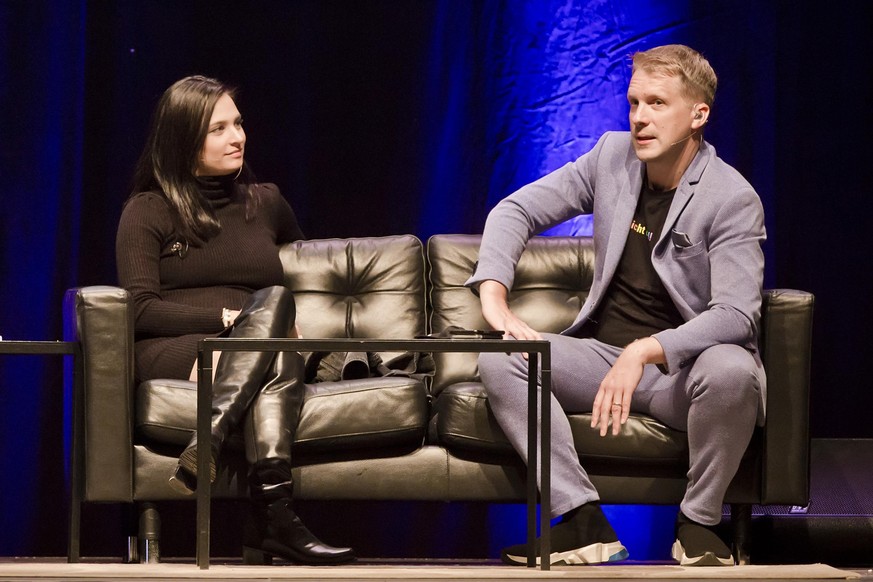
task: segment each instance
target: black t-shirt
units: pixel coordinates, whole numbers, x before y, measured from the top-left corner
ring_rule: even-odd
[[[651,259],[653,249],[661,234],[675,191],[657,191],[643,185],[626,244],[614,277],[600,306],[591,319],[590,336],[607,344],[623,347],[635,340],[682,324],[683,320],[654,269]]]

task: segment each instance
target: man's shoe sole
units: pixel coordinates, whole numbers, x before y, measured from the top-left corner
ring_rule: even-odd
[[[712,552],[705,552],[702,556],[690,557],[687,556],[681,543],[678,539],[673,543],[671,554],[673,558],[682,566],[733,566],[734,562],[733,557],[721,558],[716,555]]]
[[[595,564],[620,561],[628,558],[628,551],[619,541],[610,543],[596,543],[584,547],[562,552],[554,552],[550,554],[550,565],[578,565]],[[502,560],[509,565],[527,565],[527,555],[520,556],[507,554],[502,554]],[[536,557],[536,564],[541,564],[540,558]]]

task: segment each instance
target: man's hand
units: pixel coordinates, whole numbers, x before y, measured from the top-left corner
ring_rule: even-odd
[[[591,428],[600,427],[600,436],[606,436],[608,429],[609,420],[612,419],[612,435],[618,435],[621,427],[628,419],[632,397],[641,379],[646,364],[664,363],[665,355],[659,342],[651,336],[633,342],[626,347],[604,379],[601,383],[593,404]]]
[[[479,290],[483,316],[490,326],[496,330],[504,330],[506,336],[520,340],[543,340],[542,336],[514,314],[508,306],[508,291],[504,285],[494,280],[487,280],[480,283]]]

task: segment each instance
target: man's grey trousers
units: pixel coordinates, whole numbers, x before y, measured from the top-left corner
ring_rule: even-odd
[[[751,438],[759,413],[760,391],[764,377],[763,369],[746,349],[735,345],[717,345],[704,351],[688,366],[669,377],[653,365],[647,365],[631,401],[631,412],[648,415],[675,429],[688,432],[690,464],[687,488],[679,509],[690,519],[706,525],[714,525],[720,521],[724,496]],[[542,334],[551,344],[551,388],[552,392],[551,449],[552,516],[556,517],[584,503],[599,500],[599,495],[580,463],[574,444],[566,412],[591,412],[600,383],[623,350],[592,339],[581,339],[553,334]],[[479,356],[479,369],[493,412],[506,435],[523,459],[527,462],[527,363],[520,354],[484,353]]]

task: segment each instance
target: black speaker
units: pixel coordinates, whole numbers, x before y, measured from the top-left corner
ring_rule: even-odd
[[[813,439],[811,444],[810,489],[810,501],[806,507],[788,506],[755,507],[753,511],[752,560],[756,563],[824,563],[835,566],[852,567],[868,567],[873,565],[873,439]]]

